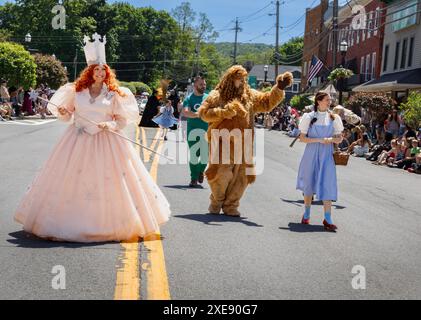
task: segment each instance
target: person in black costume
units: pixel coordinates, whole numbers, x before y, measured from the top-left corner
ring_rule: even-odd
[[[149,98],[145,107],[139,126],[144,127],[158,127],[158,125],[153,121],[152,120],[159,112],[160,103],[157,90],[154,89],[152,94]]]

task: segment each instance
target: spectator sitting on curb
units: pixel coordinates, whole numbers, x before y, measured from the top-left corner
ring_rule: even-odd
[[[396,160],[391,166],[396,168],[405,169],[405,170],[411,167],[412,163],[415,162],[415,153],[413,156],[411,153],[411,149],[413,137],[408,139],[403,139],[402,145],[403,151],[403,157]]]
[[[391,149],[391,140],[393,140],[393,136],[390,132],[386,132],[385,135],[384,141],[380,144],[375,145],[371,150],[371,152],[367,154],[366,159],[370,161],[376,161],[381,153],[385,150],[388,151]]]
[[[374,161],[373,164],[378,165],[384,165],[390,163],[391,163],[395,160],[397,156],[400,151],[400,143],[399,145],[397,141],[398,140],[394,139],[391,142],[391,150],[388,151],[384,150],[382,152],[378,158],[377,161]]]
[[[416,156],[415,161],[415,163],[413,164],[411,168],[408,169],[408,172],[414,173],[421,174],[421,153],[420,153]]]
[[[418,140],[414,138],[410,138],[408,141],[410,145],[407,150],[405,158],[397,163],[396,164],[398,168],[402,168],[405,170],[410,169],[415,162],[416,164],[416,157],[421,153],[421,149],[420,149]]]
[[[352,155],[352,152],[355,156],[360,157],[364,157],[369,151],[372,146],[367,133],[363,133],[362,137],[352,144],[356,143],[356,145],[350,150],[351,146],[348,150]]]

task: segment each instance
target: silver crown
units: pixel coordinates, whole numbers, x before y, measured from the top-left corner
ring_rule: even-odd
[[[89,37],[85,35],[84,38],[84,49],[86,60],[88,65],[99,64],[99,65],[106,64],[106,55],[105,50],[106,38],[105,34],[103,37],[102,42],[100,41],[101,37],[98,33],[92,35],[93,42]]]

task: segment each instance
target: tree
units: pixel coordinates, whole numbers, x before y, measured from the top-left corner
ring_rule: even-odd
[[[368,111],[372,118],[376,121],[381,123],[383,118],[393,109],[394,105],[394,101],[389,97],[385,94],[381,93],[357,93],[348,100],[346,104],[346,108],[352,110],[355,114],[360,114],[360,108],[363,108]]]
[[[9,34],[8,30],[4,29],[0,29],[0,42],[4,42],[9,40],[10,36],[10,32]]]
[[[48,55],[36,54],[34,58],[37,68],[36,72],[37,74],[37,85],[45,84],[49,86],[53,89],[57,89],[68,81],[67,73],[64,67],[60,61],[53,57]]]
[[[132,82],[136,89],[136,94],[142,94],[144,92],[148,92],[146,93],[152,94],[152,91],[150,87],[144,83],[142,82]]]
[[[421,127],[421,92],[417,92],[413,91],[415,92],[411,92],[406,103],[401,104],[401,107],[404,112],[404,121],[410,126],[415,129],[417,129]]]
[[[152,8],[138,8],[126,2],[116,2],[112,4],[105,0],[62,0],[66,11],[66,28],[56,30],[50,26],[55,13],[50,10],[57,4],[57,0],[17,0],[0,6],[0,40],[8,38],[12,41],[23,44],[43,54],[56,55],[67,68],[72,80],[86,65],[85,62],[82,42],[84,35],[91,35],[96,32],[107,37],[106,53],[108,63],[116,72],[119,79],[125,81],[141,81],[148,84],[157,83],[162,78],[169,78],[184,84],[193,75],[194,67],[201,67],[204,60],[215,61],[215,67],[205,63],[205,67],[213,79],[218,79],[221,65],[225,64],[225,59],[208,48],[208,43],[216,38],[216,34],[210,21],[205,14],[196,14],[187,1],[173,10],[173,17],[164,11],[159,11]],[[25,43],[25,36],[29,31],[32,37],[31,44]],[[207,57],[208,52],[212,54],[211,58]]]
[[[135,96],[137,89],[136,91],[136,87],[132,82],[128,82],[120,81],[119,84],[120,86],[128,88]]]
[[[0,73],[3,78],[7,79],[9,85],[17,87],[22,86],[27,89],[30,87],[35,85],[36,81],[36,65],[33,58],[28,51],[26,51],[24,47],[20,45],[8,42],[0,42]]]
[[[298,110],[303,110],[306,106],[314,104],[312,103],[314,102],[310,99],[310,95],[306,94],[302,94],[304,95],[295,95],[290,101],[290,105],[294,108]]]
[[[199,67],[200,71],[204,73],[206,76],[207,87],[211,89],[216,86],[219,81],[221,75],[225,72],[227,68],[230,64],[230,60],[225,60],[217,51],[215,47],[211,44],[203,44],[202,47],[199,63]]]
[[[184,2],[173,10],[172,14],[177,21],[179,25],[175,51],[176,60],[171,67],[172,72],[168,74],[170,78],[176,82],[186,85],[188,81],[198,72],[202,72],[206,73],[208,85],[210,87],[217,83],[221,74],[229,65],[229,60],[218,53],[212,42],[216,39],[218,35],[206,14],[202,13],[197,14],[193,10],[188,2]],[[198,17],[196,26],[194,22],[197,15]]]
[[[171,11],[171,15],[175,18],[179,26],[182,33],[186,32],[187,31],[192,30],[192,23],[195,21],[196,15],[189,2],[182,2],[181,4]]]
[[[304,38],[302,37],[294,37],[282,45],[280,47],[280,60],[281,64],[286,65],[301,65],[302,63],[303,52],[304,44]]]

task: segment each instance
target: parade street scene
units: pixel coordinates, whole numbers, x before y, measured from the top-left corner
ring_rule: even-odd
[[[222,1],[176,0],[172,1],[40,0],[0,0],[0,265],[0,300],[110,300],[163,301],[160,305],[143,305],[159,319],[205,319],[220,316],[229,319],[247,319],[268,314],[269,302],[289,300],[420,300],[421,292],[421,0],[372,0]]]

